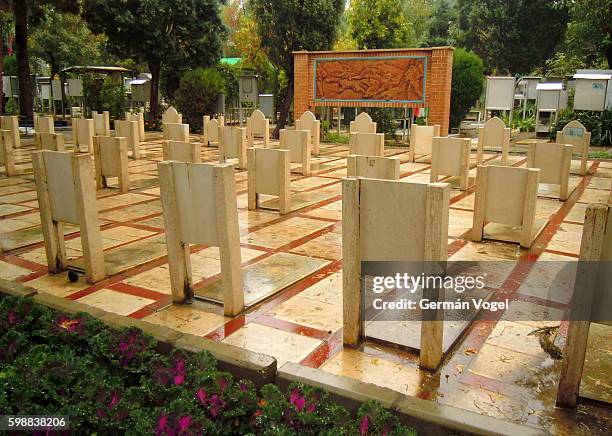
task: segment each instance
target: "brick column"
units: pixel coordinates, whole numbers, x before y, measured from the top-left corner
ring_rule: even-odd
[[[309,57],[308,52],[304,51],[302,52],[294,52],[294,99],[293,103],[294,113],[294,119],[298,119],[305,111],[309,110],[309,83],[310,79],[309,74],[308,61]]]
[[[440,125],[440,131],[441,135],[447,135],[449,131],[450,109],[451,90],[453,55],[453,49],[449,47],[432,48],[429,73],[430,75],[427,80],[429,85],[428,88],[429,93],[427,97],[429,110],[428,121],[428,125]]]

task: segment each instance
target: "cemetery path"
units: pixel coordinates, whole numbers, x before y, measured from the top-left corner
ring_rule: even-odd
[[[441,367],[434,374],[420,369],[415,351],[368,340],[359,350],[342,348],[342,216],[341,179],[346,176],[348,147],[340,144],[321,144],[321,155],[313,159],[318,165],[310,177],[292,174],[291,191],[300,201],[301,208],[281,217],[275,210],[247,210],[247,172],[235,173],[242,263],[250,301],[248,309],[236,318],[225,317],[221,305],[199,299],[189,306],[172,305],[157,169],[161,156],[161,134],[147,132],[145,159],[129,161],[130,192],[122,194],[113,187],[97,191],[103,250],[112,266],[110,277],[92,286],[81,280],[70,284],[65,273],[48,274],[30,158],[34,141],[25,137],[16,153],[17,177],[0,177],[0,230],[4,251],[0,256],[0,278],[22,283],[48,293],[117,313],[274,356],[280,364],[294,362],[397,390],[402,393],[512,421],[526,423],[557,434],[609,434],[612,420],[608,409],[592,403],[582,404],[576,413],[555,408],[556,389],[561,363],[552,359],[528,333],[541,326],[560,324],[550,320],[568,308],[570,295],[562,288],[550,290],[550,278],[560,263],[577,261],[586,204],[609,200],[612,162],[602,161],[589,162],[590,173],[584,177],[571,175],[572,194],[565,203],[553,198],[538,197],[536,216],[550,220],[530,249],[520,249],[517,244],[492,241],[476,243],[469,240],[474,206],[474,185],[464,192],[452,189],[449,228],[449,260],[490,261],[488,274],[494,284],[489,289],[495,302],[508,298],[512,303],[508,311],[476,318],[449,350]],[[591,329],[581,395],[610,403],[612,389],[607,381],[612,371],[612,361],[596,357],[612,355],[611,328],[595,325]],[[215,285],[220,279],[219,249],[195,244],[190,250],[196,294],[216,299]],[[409,164],[407,148],[387,148],[384,155],[400,157],[401,181],[428,182],[430,166],[426,157]],[[69,227],[65,228],[68,259],[78,262],[83,258],[79,232]],[[202,162],[217,162],[217,148],[203,147]],[[568,324],[563,322],[552,342],[562,348]],[[511,311],[535,314],[531,318],[516,322],[507,320]],[[525,166],[525,155],[511,154],[510,165]],[[470,172],[470,186],[475,180],[475,154]],[[491,163],[500,158],[490,153],[484,156]],[[67,133],[67,149],[73,143]],[[447,179],[455,187],[459,181]]]

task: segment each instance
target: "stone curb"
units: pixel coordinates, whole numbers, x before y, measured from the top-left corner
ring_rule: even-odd
[[[37,291],[22,284],[0,279],[0,293],[15,296],[30,296],[38,303],[59,311],[69,314],[84,312],[112,327],[118,328],[127,327],[136,327],[155,338],[158,342],[158,351],[166,354],[175,348],[191,352],[208,351],[218,360],[218,369],[231,373],[233,377],[249,379],[259,388],[268,383],[274,383],[277,366],[276,359],[267,355],[246,350],[235,346],[213,341],[194,335],[186,334],[168,327],[154,324],[143,320],[122,316],[74,301]]]
[[[431,401],[405,395],[390,389],[363,382],[350,378],[329,373],[318,369],[306,367],[292,362],[286,362],[277,372],[276,383],[281,390],[286,390],[291,383],[298,382],[308,385],[322,388],[329,392],[331,398],[348,409],[351,413],[355,413],[362,403],[369,399],[376,400],[386,407],[394,411],[402,422],[414,428],[421,435],[467,434],[486,435],[542,435],[549,434],[540,429],[520,424],[500,420],[469,411],[446,405],[441,405]]]

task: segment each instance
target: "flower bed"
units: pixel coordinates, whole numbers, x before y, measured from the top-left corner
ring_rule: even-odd
[[[274,385],[267,385],[258,391],[249,380],[234,380],[230,374],[217,370],[214,358],[207,351],[195,354],[175,351],[169,355],[158,354],[155,340],[135,328],[116,330],[85,314],[66,315],[35,303],[29,298],[4,297],[0,299],[0,415],[69,415],[72,434],[154,434],[158,435],[203,434],[320,435],[399,435],[414,434],[413,430],[399,424],[397,418],[379,405],[372,402],[363,403],[356,417],[351,417],[345,409],[331,401],[324,391],[297,384],[291,385],[285,394]]]

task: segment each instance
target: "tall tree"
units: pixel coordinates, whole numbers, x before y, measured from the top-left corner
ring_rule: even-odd
[[[595,65],[602,57],[607,60],[608,68],[612,68],[612,0],[579,0],[572,3],[571,18],[568,26],[567,35],[565,43],[569,51],[577,57],[584,60],[587,65]]]
[[[448,0],[437,0],[434,5],[432,13],[429,22],[426,36],[424,42],[424,46],[437,46],[452,45],[451,29],[456,25],[457,15],[456,7]]]
[[[483,60],[487,68],[498,73],[528,73],[534,66],[541,65],[551,55],[563,37],[568,19],[568,9],[566,0],[458,0],[459,13],[458,24],[459,29],[458,44],[477,53]]]
[[[49,65],[51,78],[55,76],[63,68],[74,65],[91,65],[97,63],[100,58],[102,46],[105,39],[103,35],[94,35],[83,23],[79,15],[59,12],[52,6],[45,6],[45,21],[32,31],[29,43],[30,47],[30,56],[40,58]]]
[[[138,61],[146,62],[152,75],[150,101],[150,116],[156,116],[159,111],[159,79],[162,66],[175,64],[189,67],[210,66],[216,63],[220,57],[222,44],[226,31],[220,17],[220,4],[218,0],[84,0],[84,17],[90,24],[93,31],[106,34],[111,48],[118,55],[132,58]]]
[[[54,5],[57,10],[65,12],[79,12],[80,0],[9,0],[15,23],[15,41],[18,70],[19,96],[20,114],[32,119],[33,111],[33,100],[30,73],[28,45],[29,27],[38,25],[45,19],[44,8],[47,5]]]
[[[294,66],[293,51],[306,50],[326,50],[330,49],[334,41],[340,15],[344,8],[344,0],[313,0],[307,2],[303,0],[250,0],[248,4],[254,15],[263,48],[266,52],[271,63],[284,72],[287,79],[287,85],[281,98],[280,114],[273,135],[277,139],[280,130],[285,126],[293,97],[294,75]]]
[[[366,49],[388,48],[408,46],[416,42],[411,32],[411,26],[404,12],[404,5],[402,0],[353,0],[348,13],[348,18],[351,35],[359,48]]]
[[[8,28],[10,4],[9,4],[8,0],[0,0],[0,90],[3,90],[4,62],[4,48],[5,40],[4,36],[7,29]],[[0,113],[4,113],[4,101],[3,94],[0,94]]]

